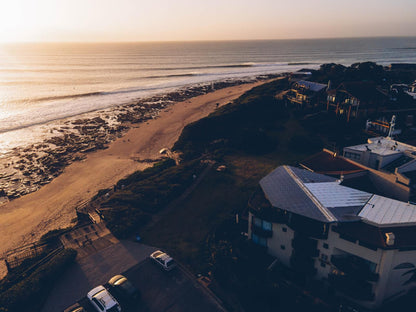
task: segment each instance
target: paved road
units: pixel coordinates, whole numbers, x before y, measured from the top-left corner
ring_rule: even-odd
[[[110,245],[94,254],[83,258],[69,268],[56,284],[42,310],[42,312],[54,312],[61,311],[86,295],[88,291],[98,285],[106,283],[111,277],[125,271],[146,259],[156,248],[137,243],[130,241],[121,241],[117,243]]]
[[[60,311],[77,301],[85,302],[85,296],[87,292],[97,285],[104,284],[114,275],[122,273],[141,291],[141,299],[135,307],[131,307],[127,310],[123,306],[123,311],[159,312],[164,311],[174,312],[213,311],[224,311],[213,296],[184,269],[178,267],[170,272],[165,272],[148,258],[149,253],[153,252],[156,248],[128,241],[121,241],[120,243],[110,246],[92,255],[82,259],[67,271],[53,291],[41,312],[55,312]]]
[[[130,311],[159,312],[163,311],[176,312],[192,312],[196,311],[203,312],[208,312],[225,311],[202,286],[191,277],[182,268],[178,267],[170,272],[165,272],[158,266],[149,259],[147,259],[135,267],[125,272],[126,277],[141,291],[141,299],[138,304],[136,309]]]

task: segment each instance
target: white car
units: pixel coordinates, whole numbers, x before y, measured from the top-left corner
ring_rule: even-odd
[[[100,285],[91,290],[87,295],[88,298],[97,311],[104,312],[121,312],[121,308],[119,304],[116,300],[107,290],[104,286]]]
[[[153,261],[161,266],[164,270],[169,271],[175,267],[176,265],[175,261],[167,254],[159,250],[154,252],[150,255],[150,257]]]

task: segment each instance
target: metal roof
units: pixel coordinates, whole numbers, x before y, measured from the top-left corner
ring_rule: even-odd
[[[348,207],[361,206],[365,205],[370,198],[371,198],[372,194],[354,189],[348,187],[342,186],[337,182],[323,182],[321,183],[305,183],[306,188],[316,197],[323,206],[327,208],[342,207]]]
[[[322,222],[341,222],[356,221],[361,219],[368,222],[383,226],[384,225],[416,223],[416,205],[406,203],[343,186],[334,178],[293,167],[287,166],[282,166],[277,168],[260,181],[260,185],[266,197],[272,206]]]
[[[294,167],[286,166],[286,167],[290,168],[291,172],[292,172],[304,183],[328,182],[333,182],[337,181],[337,179],[332,177],[321,174],[316,173],[311,171],[298,168]]]
[[[388,198],[383,197],[378,195],[374,195],[368,202],[364,207],[359,214],[359,216],[367,220],[367,221],[381,225],[389,225],[401,223],[416,223],[416,206],[412,204]]]
[[[416,151],[416,147],[396,141],[392,139],[385,137],[376,137],[374,138],[368,139],[368,143],[364,144],[346,147],[344,150],[366,151],[369,150],[373,153],[379,155],[383,155],[383,156],[395,154],[400,154],[406,151],[412,152]]]
[[[260,185],[266,197],[270,202],[272,206],[314,219],[324,222],[329,222],[328,218],[322,213],[316,205],[295,180],[298,177],[293,173],[300,171],[307,171],[287,166],[280,166],[262,179],[260,181]],[[310,172],[312,176],[318,176],[325,177],[325,176]]]
[[[302,80],[301,80],[297,82],[297,84],[309,89],[310,90],[314,92],[318,92],[322,90],[328,86],[326,84],[322,84],[314,82]]]

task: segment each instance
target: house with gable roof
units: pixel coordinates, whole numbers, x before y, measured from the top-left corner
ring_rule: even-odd
[[[287,100],[294,105],[300,108],[310,107],[314,107],[318,106],[321,102],[325,100],[325,93],[327,85],[309,81],[304,80],[300,80],[293,83],[290,90],[286,95]]]
[[[345,82],[341,84],[335,89],[329,90],[327,93],[327,110],[332,111],[339,115],[345,116],[348,122],[352,118],[362,116],[366,116],[377,111],[381,108],[385,106],[389,97],[380,91],[373,82],[365,82],[359,81],[357,82]]]
[[[387,302],[404,295],[416,286],[416,205],[392,199],[340,185],[340,181],[334,178],[291,166],[280,166],[260,180],[258,189],[249,200],[249,219],[248,236],[254,243],[262,246],[282,264],[306,278],[318,280],[328,289],[335,290],[338,295],[346,298],[368,309],[377,309]]]

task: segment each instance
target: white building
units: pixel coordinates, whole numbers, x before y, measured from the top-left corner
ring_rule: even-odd
[[[397,163],[397,167],[406,164],[410,161],[414,163],[411,169],[416,170],[416,147],[396,141],[388,137],[376,137],[374,138],[370,138],[367,143],[354,146],[346,147],[344,149],[344,157],[355,161],[368,167],[378,170],[383,168],[390,164],[394,161],[402,158],[403,164]]]
[[[416,147],[411,145],[405,144],[392,139],[388,137],[377,137],[368,139],[368,143],[344,148],[343,155],[346,158],[367,167],[370,173],[370,177],[374,184],[380,188],[382,193],[394,198],[405,201],[412,200],[413,195],[413,187],[416,181]]]
[[[306,277],[320,280],[331,289],[362,306],[371,309],[378,308],[385,302],[400,297],[416,286],[416,206],[406,203],[342,186],[333,178],[301,169],[287,166],[280,166],[260,181],[260,187],[250,200],[249,227],[249,237],[253,242],[266,247],[269,254],[273,255],[283,264]]]

